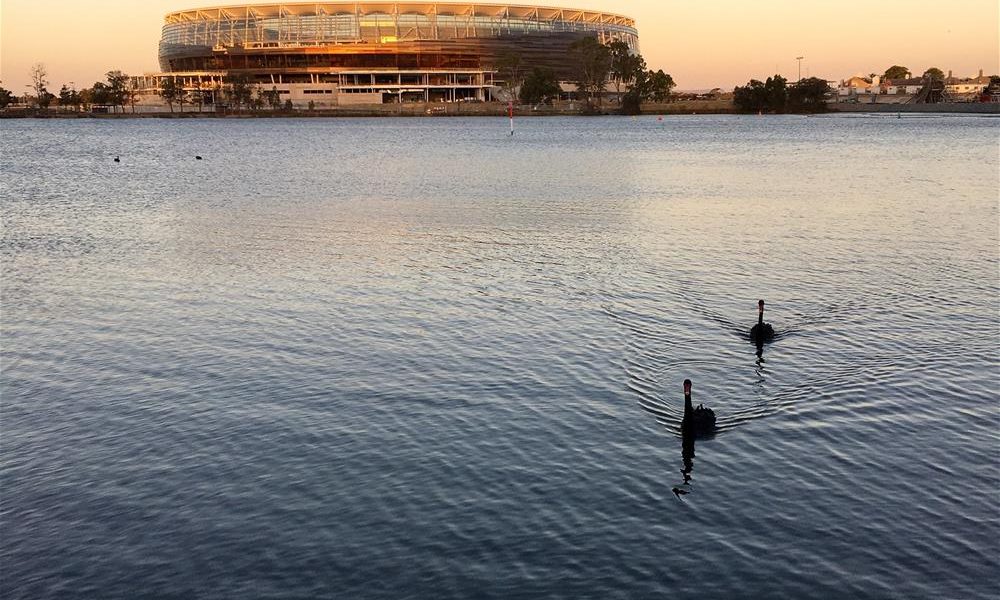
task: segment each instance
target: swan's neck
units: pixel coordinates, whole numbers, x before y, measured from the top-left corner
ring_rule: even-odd
[[[690,394],[685,394],[685,402],[684,417],[687,421],[692,416],[694,411],[692,402]]]
[[[764,323],[764,312],[765,311],[761,310],[759,312],[759,319],[758,323],[761,325],[765,324]]]

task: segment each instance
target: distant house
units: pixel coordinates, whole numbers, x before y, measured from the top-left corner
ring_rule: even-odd
[[[924,77],[889,80],[876,76],[869,79],[858,75],[840,82],[837,91],[840,101],[855,102],[862,101],[876,103],[904,103],[910,101],[908,97],[919,96],[929,82]],[[980,70],[979,76],[971,78],[956,78],[951,71],[944,80],[938,84],[938,101],[955,102],[972,102],[981,100],[989,87],[991,79]],[[993,94],[989,94],[987,101],[992,98]]]
[[[873,81],[859,76],[855,76],[841,82],[838,88],[838,96],[853,96],[872,93]]]
[[[885,80],[882,86],[883,90],[882,93],[889,95],[914,95],[920,92],[923,87],[925,82],[922,78],[910,78],[906,79]]]
[[[959,78],[953,77],[950,71],[944,82],[946,94],[953,99],[958,100],[974,101],[980,97],[990,84],[990,77],[984,76],[983,72],[981,69],[978,76],[974,78]]]

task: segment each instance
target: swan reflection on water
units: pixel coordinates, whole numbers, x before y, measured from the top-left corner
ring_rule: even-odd
[[[756,366],[755,370],[758,377],[758,383],[763,383],[766,372],[766,365],[767,361],[764,357],[764,350],[765,344],[761,342],[755,342],[755,353],[756,359],[754,362]]]
[[[683,485],[673,488],[673,492],[680,500],[684,496],[692,493],[692,487],[696,440],[697,436],[687,428],[682,428],[682,453],[683,467],[680,472],[683,478]]]

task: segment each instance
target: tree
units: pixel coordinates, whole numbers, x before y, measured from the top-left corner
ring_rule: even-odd
[[[593,97],[597,95],[600,103],[607,82],[611,67],[611,52],[609,48],[598,41],[596,37],[586,36],[572,43],[569,48],[570,62],[574,70],[575,82],[578,90],[586,96],[586,112],[593,112]]]
[[[984,94],[992,95],[996,95],[1000,94],[1000,76],[991,76],[990,81],[984,91]]]
[[[48,109],[54,99],[58,98],[54,94],[50,93],[46,88],[42,88],[41,93],[37,96],[36,101],[39,107],[43,109]]]
[[[73,93],[65,83],[61,88],[58,96],[60,107],[63,108],[71,106],[73,102]]]
[[[201,88],[199,83],[199,88],[190,93],[190,102],[193,104],[197,104],[199,112],[202,112],[205,99],[205,92]]]
[[[14,96],[12,92],[0,86],[0,109],[4,109],[15,101]]]
[[[632,86],[623,96],[621,102],[622,115],[637,115],[641,114],[641,107],[644,100],[648,99],[643,90],[648,89],[648,73],[640,73],[637,77],[636,85]]]
[[[59,103],[61,108],[71,107],[78,111],[81,103],[81,94],[74,89],[70,89],[67,85],[63,85],[60,90],[59,97]]]
[[[173,104],[178,101],[179,97],[184,92],[182,87],[174,77],[163,77],[160,82],[160,95],[168,104],[171,113],[173,113]]]
[[[125,106],[129,99],[129,76],[119,70],[114,70],[106,74],[107,81],[108,103],[116,107],[120,107],[123,113],[125,110]]]
[[[910,70],[905,67],[898,65],[893,65],[884,72],[883,79],[888,80],[896,80],[909,78],[911,74]]]
[[[608,46],[611,60],[610,71],[611,77],[615,85],[619,104],[623,103],[621,89],[623,85],[633,86],[640,74],[645,72],[646,68],[645,62],[641,55],[634,53],[630,47],[624,41],[614,41]]]
[[[663,102],[668,101],[672,90],[676,85],[671,75],[667,74],[663,70],[653,71],[643,71],[636,72],[635,80],[623,97],[622,106],[622,113],[629,115],[641,114],[641,104],[646,101]],[[645,66],[645,61],[642,61],[641,65]]]
[[[749,113],[763,113],[767,105],[767,92],[765,88],[765,83],[752,78],[746,86],[738,87],[734,88],[734,103],[739,111]]]
[[[516,98],[517,90],[523,85],[524,79],[524,62],[521,54],[510,52],[506,52],[498,57],[496,64],[496,68],[499,76],[503,82],[502,89],[509,95],[510,99]]]
[[[111,105],[113,101],[111,91],[108,85],[102,82],[95,82],[90,91],[91,103],[96,105],[103,106]]]
[[[788,95],[787,90],[787,80],[779,75],[775,75],[764,82],[757,80],[751,80],[747,86],[734,88],[734,102],[738,110],[742,112],[755,113],[772,112],[779,113],[784,112],[786,108]]]
[[[809,78],[800,81],[790,88],[788,94],[788,108],[793,112],[805,112],[809,113],[822,112],[827,109],[827,96],[831,89],[825,80],[818,78]]]
[[[247,75],[240,74],[232,77],[227,91],[227,95],[231,104],[239,111],[242,106],[249,106],[252,100],[253,88],[250,79]]]
[[[943,81],[945,77],[944,72],[940,69],[936,67],[931,67],[924,72],[923,77],[931,79],[933,81]]]
[[[771,112],[779,113],[785,112],[788,98],[787,85],[787,80],[778,74],[765,80],[766,102],[767,109]]]
[[[184,111],[184,104],[190,100],[190,96],[188,92],[183,88],[183,81],[179,86],[179,91],[176,99],[178,103],[181,113],[185,112]]]
[[[248,104],[249,108],[255,112],[261,110],[266,104],[266,93],[259,85],[251,86],[251,97]]]
[[[35,63],[30,70],[31,86],[34,92],[36,104],[40,104],[43,94],[47,93],[47,87],[49,84],[47,68],[43,63]]]
[[[89,110],[93,103],[93,93],[91,89],[85,88],[79,92],[79,99],[80,105],[83,110]]]
[[[277,111],[281,108],[281,102],[280,93],[275,85],[271,90],[264,92],[266,97],[266,101],[272,110]]]
[[[126,76],[127,78],[125,85],[125,99],[131,107],[132,113],[135,114],[136,110],[136,101],[139,96],[141,91],[139,85],[139,81],[137,77]]]
[[[550,102],[552,97],[557,97],[562,91],[555,73],[551,69],[534,68],[525,78],[521,86],[520,93],[520,101],[525,104],[537,104],[545,102]]]
[[[649,71],[646,77],[647,85],[644,98],[656,102],[664,102],[668,100],[672,91],[676,86],[672,76],[659,69],[657,72]]]

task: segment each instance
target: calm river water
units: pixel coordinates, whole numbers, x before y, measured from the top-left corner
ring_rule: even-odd
[[[1000,290],[998,286],[998,119],[971,117],[787,117],[524,119],[511,139],[503,119],[15,121],[2,122],[2,388],[0,392],[0,595],[6,599],[89,598],[996,598],[1000,587]],[[678,427],[684,378],[694,379],[695,401],[715,408],[722,431],[697,445],[688,487]],[[761,297],[780,336],[758,356],[746,337]]]

